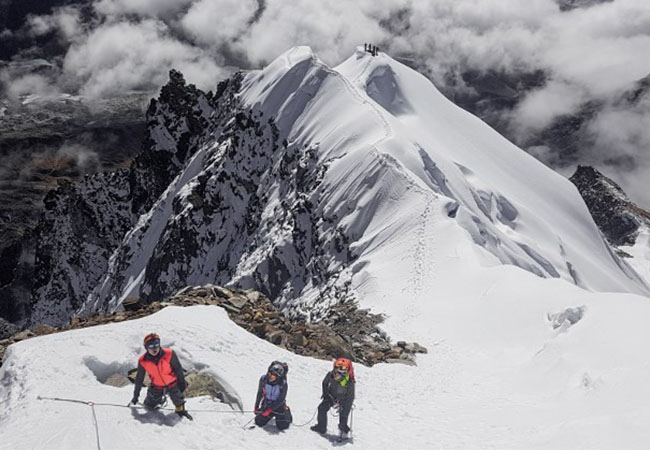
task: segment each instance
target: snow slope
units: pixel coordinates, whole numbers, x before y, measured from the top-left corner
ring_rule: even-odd
[[[623,245],[618,247],[632,257],[627,259],[626,260],[645,281],[650,285],[650,227],[643,225],[639,229],[636,239],[633,245]]]
[[[647,353],[650,336],[646,324],[650,306],[644,298],[621,294],[592,294],[558,280],[544,280],[512,267],[471,270],[472,288],[462,289],[458,273],[435,285],[437,295],[424,298],[404,294],[400,300],[403,313],[390,319],[390,330],[407,332],[429,348],[431,352],[418,358],[418,367],[398,365],[357,366],[358,392],[353,419],[354,448],[460,448],[646,448],[650,433],[646,425],[650,415],[647,401],[650,365],[639,356]],[[297,424],[307,423],[317,407],[321,378],[331,365],[327,362],[296,356],[259,339],[233,324],[219,307],[169,308],[147,318],[31,339],[12,346],[1,370],[3,408],[0,413],[1,449],[95,449],[96,439],[90,406],[38,400],[38,395],[120,404],[129,402],[132,387],[116,388],[101,384],[96,377],[106,375],[105,367],[123,372],[135,364],[143,334],[154,329],[163,334],[163,344],[175,348],[185,366],[218,375],[242,401],[245,410],[251,409],[258,378],[272,359],[286,359],[290,366],[289,402]],[[333,443],[301,426],[277,434],[273,428],[246,430],[241,428],[252,414],[194,412],[195,422],[177,422],[170,411],[165,417],[152,417],[120,407],[96,406],[101,449],[149,449],[172,448],[201,449],[331,448]],[[584,319],[568,329],[553,331],[546,319],[546,312],[559,311],[570,305],[587,305]],[[189,400],[188,409],[229,411],[228,407],[203,398]],[[454,248],[439,241],[441,251],[447,253]],[[330,418],[330,434],[335,433],[335,419]]]
[[[296,193],[273,178],[284,172],[271,170],[277,153],[306,147],[325,170],[315,189],[307,191],[318,215],[333,220],[301,228],[324,240],[333,229],[346,238],[351,259],[321,258],[326,270],[338,274],[361,304],[388,315],[383,327],[393,338],[419,342],[430,350],[418,358],[418,367],[382,364],[371,368],[357,367],[358,391],[354,416],[354,448],[442,449],[647,448],[650,441],[650,385],[648,288],[636,274],[610,251],[571,184],[513,146],[486,125],[446,101],[426,79],[382,54],[374,59],[360,51],[334,70],[323,65],[307,48],[294,48],[263,70],[246,76],[240,97],[245,104],[276,120],[279,141],[286,138],[288,146],[266,154],[269,171],[244,152],[237,155],[265,190],[267,202],[260,204],[260,224],[250,240],[260,246],[243,251],[232,272],[235,279],[250,280],[260,261],[274,261],[291,275],[304,276],[293,230],[276,221],[283,192]],[[170,308],[140,320],[41,337],[12,345],[1,370],[3,409],[0,413],[1,448],[96,448],[91,411],[84,405],[43,402],[36,395],[81,398],[98,402],[128,403],[132,391],[102,386],[88,367],[88,357],[121,369],[135,362],[143,334],[156,329],[189,366],[212,372],[231,386],[250,410],[258,377],[272,359],[285,359],[291,364],[289,399],[297,425],[308,421],[317,406],[320,382],[330,363],[292,355],[237,328],[217,307]],[[330,448],[333,444],[305,428],[293,427],[283,433],[240,429],[251,415],[196,413],[196,422],[168,425],[135,421],[128,409],[96,406],[102,448]],[[165,248],[146,231],[155,227],[156,236],[172,239],[175,220],[189,228],[200,217],[201,225],[192,231],[211,230],[209,216],[196,214],[189,199],[206,160],[216,172],[218,144],[198,152],[148,215],[141,217],[136,239],[127,247],[137,257],[137,242],[145,242],[152,254],[160,256]],[[282,291],[285,306],[310,311],[327,303],[311,278]],[[165,267],[190,271],[194,282],[211,281],[198,263],[217,247],[206,247],[181,265],[171,263]],[[126,293],[139,288],[133,277],[127,287],[106,278],[104,291]],[[189,401],[190,410],[220,408],[203,398]],[[121,296],[105,296],[117,307]],[[140,274],[147,263],[136,262]]]

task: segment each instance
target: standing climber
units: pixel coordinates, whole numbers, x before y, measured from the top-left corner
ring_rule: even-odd
[[[276,425],[279,430],[284,430],[288,428],[292,421],[292,415],[290,410],[286,403],[286,399],[288,388],[287,378],[288,364],[277,361],[273,361],[269,367],[266,374],[260,378],[254,409],[255,417],[255,422],[258,426],[262,427],[268,423],[274,416],[276,420]]]
[[[154,409],[160,406],[164,400],[164,396],[168,394],[175,406],[175,412],[180,416],[193,420],[191,416],[185,409],[184,393],[186,386],[183,369],[174,351],[168,348],[161,348],[159,335],[155,333],[148,333],[144,339],[144,346],[146,351],[139,359],[133,398],[129,405],[134,405],[138,403],[140,393],[144,380],[145,372],[149,375],[151,382],[148,388],[146,397],[142,405],[149,409]]]
[[[333,370],[327,373],[322,383],[322,401],[318,407],[317,424],[311,427],[311,430],[324,434],[327,430],[327,413],[331,407],[338,408],[339,416],[339,435],[340,439],[347,439],[350,428],[347,423],[352,407],[355,395],[355,382],[353,366],[351,360],[344,358],[338,358],[334,363]]]

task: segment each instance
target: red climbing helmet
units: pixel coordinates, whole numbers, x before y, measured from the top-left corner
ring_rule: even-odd
[[[333,367],[335,371],[344,372],[351,376],[349,377],[354,379],[354,372],[352,363],[349,359],[345,358],[339,358],[334,361]]]

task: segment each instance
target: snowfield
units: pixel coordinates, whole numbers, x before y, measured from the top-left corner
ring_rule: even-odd
[[[322,180],[320,209],[339,218],[357,258],[343,270],[361,307],[388,316],[381,327],[395,340],[416,341],[430,350],[417,358],[417,367],[385,363],[371,368],[356,365],[357,388],[350,449],[642,449],[650,447],[650,362],[650,306],[648,286],[629,265],[621,261],[604,241],[573,184],[521,151],[477,119],[451,104],[422,76],[382,54],[374,58],[360,50],[337,68],[327,68],[307,48],[297,47],[245,79],[241,97],[246,104],[274,118],[291,145],[316,146],[318,161],[330,165]],[[100,441],[98,445],[90,406],[37,399],[39,395],[127,405],[133,387],[115,388],[102,384],[97,377],[135,367],[145,333],[156,331],[178,354],[185,368],[209,372],[225,383],[247,411],[252,410],[258,379],[274,358],[289,362],[289,401],[296,426],[309,422],[319,402],[320,382],[332,363],[293,355],[238,328],[219,307],[169,307],[147,318],[31,339],[11,346],[0,371],[0,449],[8,449],[267,449],[319,449],[336,445],[303,426],[278,433],[274,427],[243,429],[252,416],[202,397],[187,401],[195,422],[176,421],[172,413],[150,417],[123,407],[95,405]],[[161,226],[174,220],[166,203],[199,171],[198,162],[207,155],[197,154],[145,220]],[[318,303],[318,288],[312,285],[299,300],[307,308]],[[136,275],[120,292],[133,294],[138,288]],[[134,274],[145,266],[136,253],[130,266]],[[152,248],[147,229],[161,230],[149,225],[138,238]],[[242,261],[237,276],[244,278],[251,265]],[[329,432],[336,433],[336,420],[330,416]],[[215,281],[196,273],[196,283]]]

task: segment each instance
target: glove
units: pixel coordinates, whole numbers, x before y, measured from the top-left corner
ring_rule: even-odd
[[[262,411],[258,408],[254,408],[254,411],[253,411],[255,415],[259,415]]]
[[[266,410],[261,414],[266,417],[270,416],[270,415],[272,411],[270,408]]]

